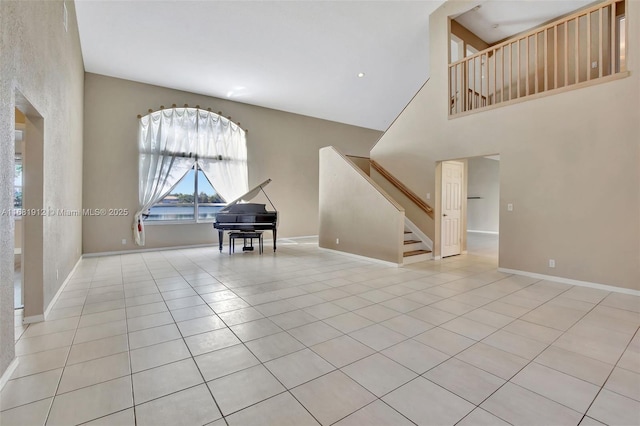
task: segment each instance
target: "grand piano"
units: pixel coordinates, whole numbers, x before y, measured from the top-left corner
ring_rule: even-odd
[[[224,231],[249,232],[268,230],[272,231],[273,237],[273,245],[274,253],[276,250],[276,241],[278,221],[278,213],[263,188],[272,181],[268,179],[236,199],[227,204],[224,208],[217,213],[216,220],[213,225],[218,231],[219,241],[219,248],[222,252]],[[241,202],[251,200],[262,190],[274,211],[267,211],[265,204]]]

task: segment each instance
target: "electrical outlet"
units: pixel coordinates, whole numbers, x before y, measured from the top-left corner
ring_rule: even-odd
[[[336,244],[339,245],[339,238],[336,238]]]
[[[431,194],[429,193],[426,194],[426,199],[429,200],[430,200],[431,196]]]
[[[507,206],[507,210],[509,211],[513,211],[513,205],[512,203],[508,203]]]
[[[556,264],[555,265],[555,260],[553,259],[549,259],[548,263],[550,268],[555,268]]]
[[[59,279],[59,271],[60,270],[56,269],[56,281],[60,280]]]
[[[127,240],[126,239],[122,239],[121,241],[122,245],[126,245],[127,244]]]
[[[598,68],[598,63],[597,61],[593,61],[591,64],[591,68],[594,69]]]

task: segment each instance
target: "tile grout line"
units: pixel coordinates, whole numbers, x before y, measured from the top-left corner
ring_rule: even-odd
[[[56,386],[52,400],[46,415],[44,424],[46,425],[48,423],[56,398],[58,395],[58,391],[67,366],[67,363],[70,356],[74,341],[76,337],[79,326],[82,316],[82,312],[86,304],[86,296],[84,301],[80,316],[78,318],[78,323],[74,331],[74,334],[68,349],[67,355],[65,359],[64,365]],[[91,280],[89,286],[87,290],[87,298],[91,287]]]
[[[565,331],[550,343],[532,359],[515,373],[499,387],[493,392],[489,395],[479,404],[476,406],[478,407],[485,402],[492,396],[508,383],[522,388],[539,396],[562,406],[579,414],[586,415],[586,411],[582,413],[560,402],[554,400],[544,395],[542,395],[536,392],[511,381],[512,379],[529,365],[534,362],[539,355],[550,347],[559,339],[563,336],[574,326],[585,317],[594,309],[601,303],[599,302],[590,309],[583,314],[580,319],[576,320],[571,327]],[[541,306],[547,303],[565,293],[571,290],[574,286],[569,287],[569,288],[555,296],[554,298],[538,306]],[[552,369],[561,373],[567,375],[576,379],[584,381],[571,375],[558,370],[552,368]],[[484,410],[505,421],[507,419],[503,419],[494,413],[487,410]],[[543,281],[545,280],[541,280],[536,282],[531,284],[532,285]],[[493,374],[483,369],[480,369],[490,374]],[[520,317],[516,318],[520,320]],[[592,402],[595,400],[595,396]],[[604,382],[602,386],[604,386]]]
[[[638,327],[633,335],[618,358],[614,367],[609,373],[607,377],[598,391],[585,411],[581,420],[582,421],[587,415],[587,414],[600,394],[605,388],[606,385],[614,371],[624,354],[631,344],[633,340],[638,334],[640,327]],[[633,398],[630,398],[624,395],[622,395],[614,391],[608,391],[615,393],[619,395],[633,400]]]
[[[502,327],[497,329],[494,333],[502,330],[508,325],[517,320],[520,319],[529,312],[537,308],[538,307],[550,302],[551,301],[557,297],[564,293],[564,292],[562,292],[550,299],[542,303],[535,308],[531,309],[526,313],[524,313],[519,317],[512,319],[512,321],[506,325],[502,326]],[[506,297],[511,294],[519,291],[523,289],[522,287],[522,289],[518,289],[508,294],[503,296],[499,299],[493,299],[492,301],[485,304],[477,307],[471,311],[468,312],[461,315],[457,315],[455,319],[462,317],[470,312],[480,309],[485,306],[489,304],[499,300],[503,298],[504,297]],[[384,291],[383,289],[392,285],[400,285],[403,283],[399,282],[398,283],[394,283],[389,286],[383,287],[369,287],[372,289],[368,291]],[[298,284],[292,286],[281,288],[283,289],[272,290],[273,292],[283,290],[289,288],[298,288],[302,285],[307,285],[305,284]],[[462,294],[475,290],[475,288],[474,288],[461,293],[458,293],[450,296],[446,298],[440,299],[443,300],[444,300],[455,297],[461,294]],[[388,329],[397,333],[398,332],[392,329],[381,323],[385,321],[381,321],[379,322],[375,322],[371,325],[379,324]],[[448,283],[457,281],[458,279],[455,280],[450,281],[434,286],[428,288],[437,287],[448,284]],[[331,318],[332,317],[328,317],[323,319],[317,319],[319,320],[315,322],[322,322],[328,326],[332,327],[331,326],[331,325],[326,323],[325,321],[327,318]],[[594,307],[582,316],[581,319],[577,320],[574,324],[574,325],[578,323],[582,318],[587,315],[587,313],[591,311],[596,306],[600,304],[595,304]],[[271,301],[274,302],[283,301],[288,299],[292,297],[298,297],[296,296],[292,296],[290,297],[286,297],[283,299],[278,299]],[[297,340],[294,336],[289,333],[289,330],[291,329],[284,329],[282,330],[288,334],[286,335],[288,335],[294,339]],[[410,312],[412,312],[413,311],[410,311],[406,312],[399,312],[399,314],[394,317],[393,318],[404,315],[406,315]],[[297,351],[291,352],[294,353],[295,353],[303,350],[309,348],[307,349],[311,349],[310,347],[305,344],[303,344],[304,346],[304,348]],[[561,330],[562,332],[562,334],[555,339],[554,342],[565,334],[568,330],[564,331],[565,330]],[[291,312],[299,310],[299,311],[303,311],[303,308],[299,308],[295,307],[298,308],[291,311],[286,311],[282,313],[284,313]],[[231,330],[230,326],[227,325],[225,321],[220,318],[220,319],[232,332],[235,336],[235,332],[232,331],[234,330]],[[173,324],[177,325],[178,324],[173,317],[172,311],[170,310],[168,311],[174,320]],[[248,347],[247,348],[245,342],[240,339],[239,338],[240,343],[241,343],[253,354]],[[331,303],[335,300],[339,300],[340,298],[338,299],[325,300],[326,301],[322,303]],[[403,337],[407,337],[407,338],[402,341],[412,340],[415,336],[411,337],[410,335],[408,338],[406,335]],[[388,300],[390,300],[396,298],[403,297],[404,295],[402,296],[394,295],[390,293],[387,294],[389,294],[395,296]],[[195,291],[195,289],[191,283],[187,280],[189,279],[185,279],[186,281],[193,290]],[[485,285],[481,286],[483,287],[501,280],[496,280],[494,281],[489,283],[485,283]],[[195,358],[188,347],[188,344],[187,346],[188,350],[191,355],[191,357],[195,362]],[[415,291],[407,294],[413,294],[415,293],[425,291],[423,290],[417,290]],[[341,336],[350,336],[350,333],[344,333],[340,332],[342,333]],[[535,356],[533,359],[529,361],[529,363],[525,365],[525,367],[531,363],[532,362],[534,362]],[[181,274],[180,270],[179,270],[174,266],[176,265],[172,265],[173,268]],[[252,287],[255,285],[249,285],[247,286],[240,287],[236,287],[234,288]],[[331,287],[331,289],[339,289],[339,288],[343,286],[338,286],[334,287]],[[302,290],[307,292],[305,293],[310,295],[316,292],[309,292],[305,290]],[[447,323],[446,322],[439,325],[434,326],[433,328],[437,328],[441,326],[440,325]],[[273,359],[277,359],[291,354],[292,353],[284,355],[283,355],[280,357],[275,358]],[[264,366],[264,362],[262,362],[258,357],[258,362],[259,360],[260,364]],[[374,305],[383,303],[387,300],[376,303],[372,304]],[[229,290],[235,294],[235,293],[232,288],[227,287]],[[359,297],[355,295],[357,294],[351,294],[348,296],[345,297],[350,297],[354,296]],[[251,305],[249,306],[255,309],[255,306],[259,306],[260,304],[256,305]],[[347,310],[346,314],[347,313],[349,312],[356,313],[352,310]],[[215,315],[219,318],[218,313],[214,311],[213,311]],[[382,351],[377,351],[374,353],[379,353],[384,356],[386,356],[380,352]],[[236,297],[237,295],[239,299],[244,300],[241,298],[243,297],[236,294]],[[198,293],[198,295],[202,300],[202,295]],[[168,305],[166,303],[166,299],[165,301],[165,305],[168,309]],[[205,304],[211,308],[211,307],[209,303],[207,303]],[[569,290],[574,287],[570,287],[569,289],[565,290],[565,292]],[[461,279],[468,278],[466,277],[462,277],[458,278]],[[553,344],[553,342],[547,346],[547,348]],[[340,370],[340,368],[335,368],[332,372],[336,370],[336,369]],[[127,335],[129,335],[128,329],[128,325],[127,328]],[[270,317],[266,317],[266,319],[270,319],[273,315]],[[125,321],[128,319],[125,314]],[[528,338],[528,337],[518,335],[521,337]],[[476,341],[476,343],[483,341],[481,339],[480,341]],[[447,359],[449,359],[455,356],[454,354],[454,356],[451,356]],[[536,283],[538,282],[533,282],[535,283],[528,284],[531,285]],[[179,330],[179,331],[182,336],[182,331]],[[185,339],[184,336],[182,337],[183,341]],[[67,358],[68,360],[69,353],[67,354]],[[196,266],[198,264],[194,262],[193,262]],[[206,272],[210,275],[212,273],[208,272]],[[76,333],[78,329],[78,327],[77,326],[76,329]],[[424,305],[423,307],[428,306],[430,305]],[[161,297],[162,296],[162,292],[160,292]],[[311,323],[301,325],[303,326]],[[422,307],[419,308],[415,308],[417,309],[421,309]],[[184,279],[184,275],[180,275],[183,277]],[[469,277],[474,275],[470,275],[467,277]],[[437,303],[438,301],[431,303]],[[125,312],[126,314],[126,306],[125,308]],[[529,322],[525,320],[521,320],[527,322]],[[428,324],[430,323],[426,322],[424,323]],[[493,326],[486,324],[489,326],[493,327]],[[401,342],[399,342],[395,344],[399,344]],[[202,375],[202,373],[200,370],[200,374]],[[258,285],[263,285],[261,284],[255,284]],[[270,302],[264,302],[267,303],[272,303]],[[152,328],[157,328],[155,327],[149,327]],[[419,375],[418,377],[422,376],[423,375]],[[354,413],[350,413],[349,415],[353,414]],[[74,340],[75,338],[75,333],[74,335]],[[461,352],[465,350],[464,348]],[[269,371],[270,371],[268,368],[266,369]],[[322,282],[320,281],[315,281],[318,282]],[[348,285],[352,285],[350,284],[345,284]],[[477,288],[481,288],[482,287],[477,287]],[[269,337],[267,336],[262,336],[265,337]],[[156,282],[156,286],[157,288],[157,284]],[[326,290],[330,290],[330,289],[326,289]],[[534,324],[536,323],[532,323],[530,324]],[[515,375],[511,377],[513,378]],[[276,376],[276,380],[278,380]],[[306,407],[302,406],[306,409]],[[452,320],[449,321],[453,321],[453,318]],[[492,332],[490,335],[493,334]],[[331,365],[330,361],[329,364]],[[435,365],[434,367],[431,368],[435,368]],[[299,386],[303,385],[301,384],[302,385],[297,385]],[[478,274],[476,273],[475,273],[476,275]],[[213,277],[214,279],[216,278],[214,277]],[[324,290],[320,290],[323,291],[325,291]],[[130,362],[132,361],[130,360],[129,360]],[[271,373],[272,375],[274,374],[272,373]],[[207,381],[203,382],[206,383],[206,382]],[[265,400],[260,401],[261,402]],[[442,272],[445,273],[447,272]],[[164,301],[164,296],[163,299]],[[607,305],[602,305],[605,306]],[[280,314],[275,314],[278,315]],[[342,314],[337,314],[340,315]],[[540,324],[535,324],[538,325]],[[364,328],[367,326],[363,327]],[[298,327],[293,327],[296,328]],[[207,332],[202,332],[205,333]],[[200,334],[202,333],[197,333]],[[257,339],[252,339],[255,340]],[[186,340],[185,343],[186,345]],[[129,350],[130,352],[130,347]],[[358,361],[353,361],[356,362]],[[328,374],[330,373],[325,373]],[[491,374],[493,373],[488,373]],[[566,374],[568,373],[563,373]],[[204,381],[204,376],[203,379]],[[310,379],[313,380],[315,379]],[[510,378],[509,381],[511,380]],[[307,383],[309,382],[304,382]],[[404,385],[399,385],[402,386]],[[281,394],[276,394],[279,395]],[[214,400],[215,402],[215,397]],[[379,399],[381,398],[376,398]],[[247,408],[249,407],[244,407]]]
[[[212,392],[202,372],[200,367],[196,361],[192,351],[187,343],[185,338],[182,332],[178,326],[174,316],[169,307],[166,303],[166,300],[164,300],[166,306],[169,313],[174,320],[174,324],[178,330],[184,345],[187,349],[193,363],[196,367],[203,381],[202,383],[206,388],[208,392],[211,396],[214,403],[217,409],[225,423],[228,426],[228,422],[225,417],[218,402]],[[193,286],[186,280],[185,280],[191,289],[193,290]],[[209,307],[215,316],[215,317],[219,319],[218,315]],[[184,390],[186,389],[181,389],[183,390],[176,391],[176,393]],[[192,387],[201,386],[198,384]],[[204,301],[199,294],[197,295]],[[158,398],[168,396],[164,395]],[[181,273],[180,276],[184,279]],[[217,419],[212,421],[219,420]]]

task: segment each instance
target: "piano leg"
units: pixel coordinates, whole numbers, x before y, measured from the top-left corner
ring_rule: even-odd
[[[219,251],[222,252],[223,244],[224,231],[223,230],[219,230],[218,232],[219,238]]]
[[[275,229],[273,229],[273,247],[274,253],[276,250],[276,240],[277,230]]]

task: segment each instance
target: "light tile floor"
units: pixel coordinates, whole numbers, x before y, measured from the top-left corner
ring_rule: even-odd
[[[491,237],[476,237],[481,252],[397,268],[318,249],[316,240],[283,241],[277,252],[222,254],[212,247],[84,259],[56,303],[48,321],[23,328],[19,312],[16,316],[16,349],[21,364],[0,395],[1,425],[99,425],[412,425],[531,425],[640,425],[640,297],[499,273],[489,251]]]

